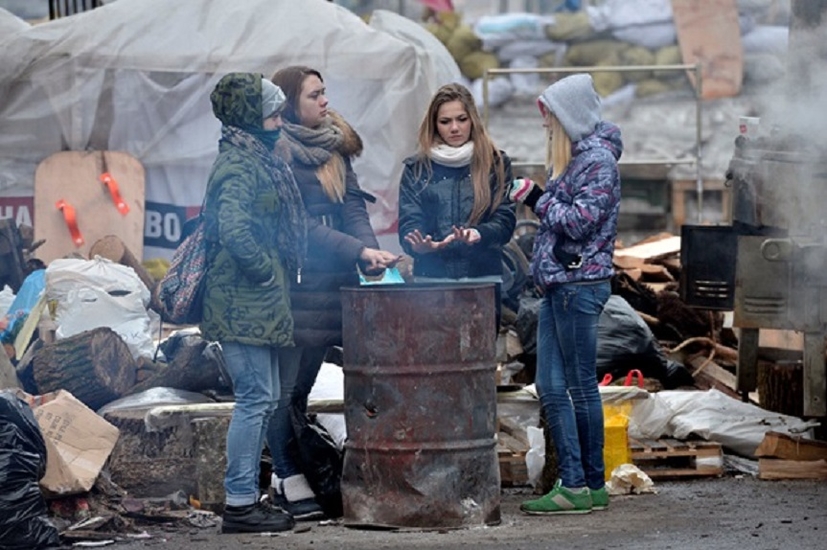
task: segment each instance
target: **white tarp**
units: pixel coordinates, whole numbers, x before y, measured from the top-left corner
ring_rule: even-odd
[[[382,13],[382,27],[396,32],[371,27],[349,11],[325,0],[246,0],[240,3],[223,0],[121,0],[87,12],[0,35],[0,217],[15,217],[19,223],[33,224],[34,173],[38,162],[60,150],[122,150],[140,159],[146,171],[146,212],[144,257],[169,256],[184,220],[200,206],[209,170],[216,153],[220,126],[211,111],[208,95],[221,75],[235,71],[259,72],[268,77],[286,65],[303,64],[321,70],[333,108],[341,112],[362,136],[366,150],[354,165],[363,187],[379,198],[369,209],[377,233],[395,232],[397,191],[402,159],[414,151],[417,127],[432,93],[439,85],[459,78],[459,72],[448,51],[426,37],[415,38],[416,30],[405,24],[393,25],[394,13]],[[19,28],[8,12],[1,12],[0,26]]]

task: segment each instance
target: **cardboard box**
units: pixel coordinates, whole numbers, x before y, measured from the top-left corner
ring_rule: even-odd
[[[33,396],[20,392],[22,398],[29,402],[45,440],[48,454],[46,473],[40,481],[41,488],[47,496],[61,496],[89,492],[119,437],[119,430],[64,389],[41,396]]]

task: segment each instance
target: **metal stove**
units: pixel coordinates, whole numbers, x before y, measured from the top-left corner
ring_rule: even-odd
[[[785,100],[790,103],[790,116],[759,137],[739,136],[727,175],[732,191],[732,226],[682,226],[682,270],[681,293],[688,306],[734,311],[734,326],[741,328],[736,388],[744,395],[757,387],[758,332],[763,328],[793,330],[803,333],[804,416],[827,417],[827,376],[825,372],[825,337],[827,333],[827,137],[827,115],[821,106],[827,94],[827,0],[793,0]],[[808,118],[795,110],[800,105],[814,105]]]

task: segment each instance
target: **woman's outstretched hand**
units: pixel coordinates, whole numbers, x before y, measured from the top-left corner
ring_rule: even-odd
[[[476,244],[481,240],[481,236],[478,230],[471,228],[458,227],[454,226],[452,228],[454,240],[470,245]]]
[[[447,246],[456,238],[455,232],[441,241],[434,241],[431,235],[423,236],[419,230],[414,230],[403,237],[407,243],[411,245],[413,251],[419,254],[425,254],[437,251]]]

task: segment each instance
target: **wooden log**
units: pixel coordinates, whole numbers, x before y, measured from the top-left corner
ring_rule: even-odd
[[[188,495],[197,495],[196,466],[196,458],[193,453],[193,434],[188,422],[149,432],[144,419],[148,409],[144,408],[107,411],[103,417],[120,430],[120,436],[108,460],[108,467],[112,481],[136,498],[160,498],[182,489]]]
[[[205,355],[205,350],[208,343],[199,337],[183,337],[181,345],[176,348],[168,364],[164,367],[160,366],[157,372],[134,386],[129,393],[136,393],[154,387],[168,387],[183,390],[198,392],[225,387],[228,383],[223,378],[217,361]]]
[[[756,457],[765,458],[775,458],[789,460],[809,461],[818,460],[827,460],[827,442],[800,437],[778,432],[767,432],[754,453]]]
[[[803,364],[799,361],[772,362],[759,359],[757,373],[757,388],[762,408],[772,411],[792,416],[803,416]]]
[[[34,381],[40,393],[44,393],[63,389],[68,391],[85,404],[94,410],[126,394],[134,386],[136,368],[136,364],[127,345],[119,335],[108,327],[99,327],[44,346],[33,355],[32,364]]]

